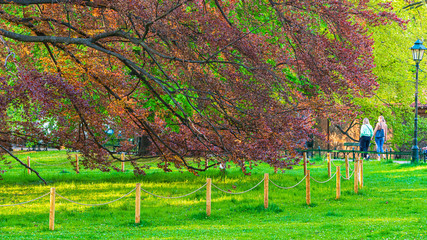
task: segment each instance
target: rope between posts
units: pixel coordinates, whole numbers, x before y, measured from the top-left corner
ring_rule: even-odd
[[[204,185],[194,191],[184,195],[175,197],[167,197],[159,195],[157,195],[153,193],[149,192],[142,188],[140,189],[143,191],[148,194],[152,195],[156,197],[167,199],[173,199],[182,198],[190,195],[195,193],[203,188],[208,184],[206,182]]]
[[[301,183],[306,179],[307,175],[305,175],[303,179],[295,185],[290,187],[284,187],[280,186],[275,183],[270,179],[269,180],[273,185],[281,189],[289,189],[293,188],[297,186]]]
[[[232,193],[234,192],[227,191],[220,188],[214,184],[212,182],[212,186],[221,191],[229,194],[233,194],[236,195],[245,193],[250,191],[254,189],[262,183],[265,179],[264,177],[260,182],[253,187],[249,189],[242,192]]]
[[[49,192],[41,196],[31,200],[24,202],[13,204],[4,205],[0,205],[0,207],[4,207],[13,206],[21,205],[35,201],[48,195],[49,194],[51,193]]]
[[[70,161],[68,161],[56,164],[47,164],[38,162],[34,160],[32,160],[32,163],[39,164],[45,166],[58,166],[63,165],[67,163],[70,163]]]
[[[350,178],[346,178],[342,176],[341,177],[346,180],[350,180],[350,179],[353,175],[355,171],[353,169],[353,171],[349,177]]]
[[[119,197],[119,198],[105,203],[95,204],[87,204],[74,201],[63,196],[57,193],[55,194],[57,195],[65,200],[70,202],[73,203],[86,206],[97,206],[106,205],[117,201],[120,200],[125,197],[132,193],[132,192],[136,190],[136,187],[129,192],[121,197]]]
[[[334,161],[331,161],[334,166],[337,167],[341,167],[344,163],[345,165],[345,161],[342,163],[340,163],[342,164],[338,166],[334,164]]]
[[[334,176],[338,173],[336,172],[335,171],[334,175],[330,176],[332,177],[327,180],[322,182],[323,181],[319,181],[314,178],[310,176],[310,178],[314,180],[314,181],[323,184],[321,183],[325,183],[329,181],[333,178],[334,178]]]

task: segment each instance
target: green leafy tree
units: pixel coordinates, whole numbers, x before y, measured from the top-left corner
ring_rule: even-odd
[[[407,22],[404,27],[397,24],[392,24],[385,26],[377,26],[369,29],[374,40],[373,51],[375,58],[374,62],[376,66],[372,72],[378,76],[377,81],[379,86],[374,95],[367,98],[354,98],[356,105],[361,106],[361,111],[360,118],[367,117],[371,120],[371,124],[374,125],[380,114],[384,116],[393,135],[389,140],[395,150],[409,150],[412,144],[414,129],[414,106],[413,108],[415,89],[415,63],[412,58],[411,48],[417,39],[424,39],[427,28],[426,15],[427,8],[404,8],[409,2],[402,0],[398,0],[391,3],[396,15]],[[419,103],[423,104],[427,103],[426,92],[427,88],[426,59],[420,63],[419,84]],[[419,118],[419,135],[420,145],[425,145],[427,137],[427,119],[423,118]]]

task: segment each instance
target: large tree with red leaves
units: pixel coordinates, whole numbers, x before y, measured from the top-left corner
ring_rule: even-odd
[[[180,0],[170,1],[144,0],[0,0],[0,32],[3,44],[0,53],[5,64],[0,81],[0,139],[36,139],[79,150],[84,156],[84,165],[90,168],[110,169],[112,160],[117,158],[105,145],[109,138],[106,130],[111,127],[123,139],[133,139],[138,136],[147,136],[150,143],[145,155],[130,155],[125,161],[132,161],[136,173],[143,173],[145,165],[135,160],[150,157],[160,157],[159,166],[168,171],[170,164],[195,172],[205,170],[221,162],[233,162],[241,166],[243,170],[257,162],[265,162],[277,168],[290,168],[294,163],[295,149],[303,148],[310,134],[318,134],[313,130],[314,118],[320,116],[342,119],[353,113],[352,97],[370,95],[377,86],[373,73],[372,39],[367,33],[367,27],[400,20],[388,12],[389,6],[385,4],[373,6],[369,1],[301,0],[290,1]],[[136,146],[130,141],[122,141],[119,151],[129,151]],[[200,166],[200,159],[209,159],[211,164]],[[52,126],[47,133],[43,126],[48,123]],[[6,151],[7,147],[2,144],[1,148]]]

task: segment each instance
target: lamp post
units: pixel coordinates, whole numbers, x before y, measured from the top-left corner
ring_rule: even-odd
[[[414,130],[414,134],[412,152],[412,163],[414,164],[418,164],[419,154],[419,149],[417,143],[417,136],[418,114],[418,80],[419,64],[423,57],[424,52],[427,48],[422,45],[422,41],[421,40],[417,40],[414,45],[414,46],[411,47],[413,58],[416,64],[416,72],[415,93],[415,109]]]

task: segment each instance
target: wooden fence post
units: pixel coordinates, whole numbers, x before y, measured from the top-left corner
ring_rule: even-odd
[[[303,161],[304,171],[304,177],[307,173],[307,154],[308,153],[304,152],[303,159],[304,163]]]
[[[76,173],[79,174],[79,163],[78,154],[75,155],[76,161]]]
[[[140,209],[141,191],[141,184],[139,183],[136,184],[135,201],[135,223],[140,223]]]
[[[124,154],[124,152],[123,154],[122,152],[121,157],[122,163],[121,161],[122,172],[126,171],[125,170]]]
[[[269,189],[269,174],[267,173],[265,173],[264,178],[264,206],[266,210],[268,207],[268,197],[269,191],[268,193]]]
[[[307,170],[306,181],[306,201],[307,205],[310,205],[311,203],[310,188],[310,170]]]
[[[358,169],[358,161],[357,159],[354,165],[354,190],[357,195],[358,192],[358,174],[359,176]]]
[[[336,177],[336,199],[339,199],[341,194],[341,179],[340,166],[337,166],[336,169],[337,172]]]
[[[30,158],[31,157],[27,156],[27,164],[29,168],[30,166]],[[31,174],[31,170],[28,168],[27,170],[28,174]]]
[[[331,160],[330,153],[327,154],[328,168],[328,176],[330,179],[331,175]]]
[[[206,212],[207,216],[210,216],[211,214],[211,178],[207,178],[206,193]]]
[[[50,195],[50,203],[49,220],[49,228],[50,230],[54,230],[55,212],[55,188],[51,188]]]
[[[348,154],[345,154],[345,160],[346,174],[346,178],[349,179],[349,167]]]

